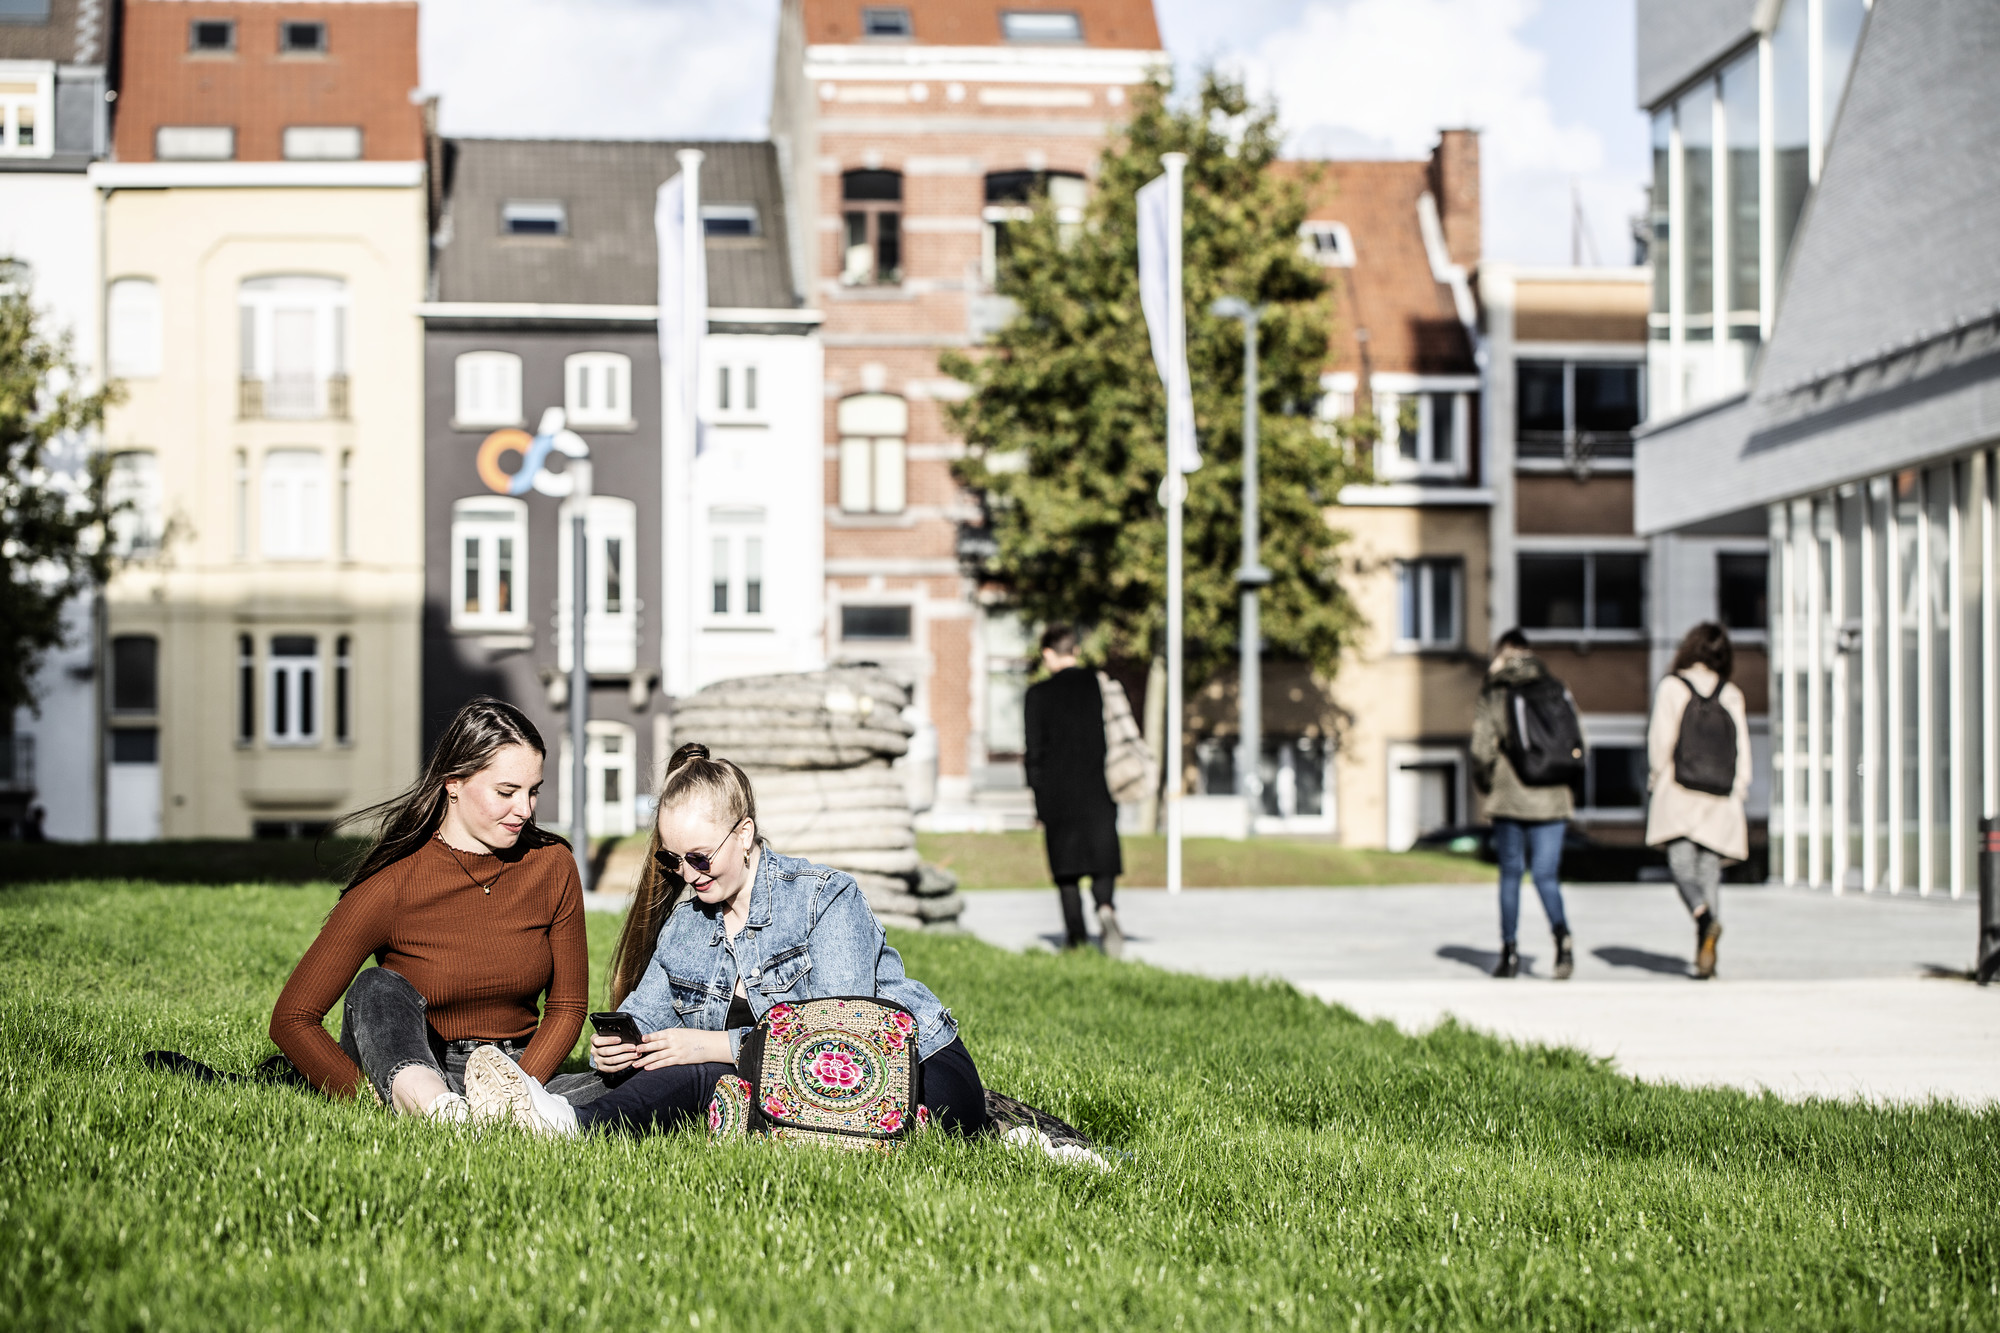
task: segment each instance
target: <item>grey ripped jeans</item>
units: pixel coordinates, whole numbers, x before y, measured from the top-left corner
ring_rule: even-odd
[[[517,1062],[531,1038],[445,1041],[427,1022],[427,1001],[401,974],[379,966],[362,971],[350,985],[345,995],[339,1045],[361,1069],[383,1106],[392,1105],[391,1086],[396,1075],[412,1065],[430,1068],[444,1079],[450,1091],[463,1095],[465,1065],[479,1045],[494,1044]]]
[[[1719,887],[1721,879],[1721,857],[1715,852],[1688,839],[1682,838],[1667,842],[1666,851],[1669,871],[1679,892],[1691,914],[1706,908],[1711,920],[1720,922]]]

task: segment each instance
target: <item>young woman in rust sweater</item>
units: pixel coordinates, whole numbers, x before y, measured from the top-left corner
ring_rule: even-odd
[[[533,724],[515,708],[493,698],[478,698],[463,706],[440,739],[417,783],[400,795],[353,818],[379,821],[379,837],[352,874],[331,914],[282,991],[269,1026],[272,1039],[310,1082],[333,1096],[351,1096],[366,1082],[385,1106],[435,1119],[466,1119],[463,1076],[466,1060],[479,1045],[496,1044],[545,1082],[575,1045],[587,1009],[587,951],[579,882],[569,846],[533,823],[546,748]],[[345,993],[339,1042],[323,1028],[324,1017]],[[372,954],[379,966],[355,974]]]

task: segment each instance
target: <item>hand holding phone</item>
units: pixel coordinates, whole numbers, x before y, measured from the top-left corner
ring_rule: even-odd
[[[621,1042],[635,1046],[643,1042],[643,1036],[633,1016],[623,1011],[600,1011],[590,1013],[589,1018],[595,1030],[600,1036],[609,1037]]]

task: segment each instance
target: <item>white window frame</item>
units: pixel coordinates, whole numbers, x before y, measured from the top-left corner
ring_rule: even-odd
[[[1517,539],[1514,545],[1517,617],[1523,600],[1519,590],[1519,559],[1528,556],[1568,555],[1586,557],[1584,603],[1586,619],[1593,615],[1595,596],[1595,555],[1638,555],[1642,561],[1641,603],[1638,627],[1627,629],[1605,629],[1594,627],[1565,628],[1527,625],[1523,620],[1520,627],[1534,640],[1564,643],[1597,642],[1643,642],[1647,635],[1646,623],[1654,607],[1656,570],[1648,539],[1610,536],[1590,536],[1571,538],[1538,537]]]
[[[452,508],[449,603],[453,630],[525,630],[527,626],[528,543],[527,504],[518,498],[499,496],[474,496],[455,501]],[[498,608],[499,575],[503,542],[511,542],[511,606],[504,610]],[[477,609],[466,609],[467,543],[477,544],[473,569],[477,582]]]
[[[314,419],[327,417],[332,406],[329,391],[331,380],[347,375],[348,286],[342,278],[320,275],[266,275],[245,280],[240,287],[242,377],[264,384],[262,416],[267,419]],[[311,390],[288,402],[283,393],[274,392],[276,323],[281,314],[306,313],[313,323]]]
[[[711,628],[765,628],[771,615],[770,545],[764,528],[765,510],[760,507],[718,508],[711,510],[709,518],[708,571],[703,603],[704,619]],[[723,594],[724,606],[718,610],[715,604],[717,591]],[[757,594],[757,609],[750,608],[753,584]]]
[[[529,239],[550,240],[568,236],[566,203],[562,200],[540,199],[509,199],[502,202],[501,235]],[[537,228],[553,223],[553,230],[514,230],[517,221]]]
[[[234,126],[196,125],[164,125],[156,128],[154,150],[156,159],[163,161],[229,161],[235,159],[237,150],[236,133]]]
[[[763,421],[768,415],[766,408],[768,384],[757,361],[717,361],[712,365],[708,380],[710,420],[730,423]]]
[[[568,426],[574,429],[626,428],[631,426],[631,358],[625,354],[599,351],[572,354],[565,359],[565,415]]]
[[[585,664],[591,674],[628,675],[637,669],[638,611],[637,508],[633,501],[611,496],[592,496],[586,503],[586,545],[588,549]],[[577,501],[565,501],[559,509],[558,548],[558,667],[563,672],[573,669],[573,541],[571,525]],[[607,545],[614,541],[620,543],[617,610],[607,610]]]
[[[303,161],[358,161],[363,155],[363,129],[358,126],[287,126],[282,133],[282,155],[286,160]]]
[[[1638,749],[1643,755],[1647,747],[1648,717],[1642,714],[1585,714],[1578,715],[1586,745],[1586,763],[1591,763],[1589,756],[1598,750],[1607,748]],[[1644,795],[1641,804],[1633,807],[1579,806],[1576,818],[1602,822],[1635,822],[1645,817]],[[1591,785],[1587,782],[1584,789],[1586,801],[1591,794]]]
[[[131,276],[115,279],[107,286],[106,305],[107,374],[116,379],[156,378],[161,372],[163,345],[162,311],[157,281],[147,277]]]
[[[329,556],[331,489],[326,452],[318,449],[286,447],[267,450],[262,459],[262,483],[260,488],[261,552],[265,559],[283,561],[321,561]]]
[[[325,728],[325,695],[320,634],[284,634],[269,636],[266,644],[264,718],[265,744],[274,748],[305,748],[320,745]],[[279,656],[274,649],[278,638],[309,637],[315,646],[311,656]],[[278,716],[281,702],[286,713],[283,719]]]
[[[850,396],[839,403],[836,415],[839,434],[839,501],[841,509],[848,514],[901,514],[908,508],[907,481],[908,403],[892,394],[873,392]]]
[[[1376,478],[1386,481],[1444,481],[1464,479],[1470,475],[1472,396],[1480,387],[1477,376],[1415,376],[1396,374],[1372,375],[1370,383],[1374,414],[1382,432],[1375,453]],[[1403,399],[1414,398],[1417,406],[1417,438],[1413,457],[1404,456],[1400,418]],[[1440,457],[1435,411],[1441,398],[1450,403],[1450,454]]]
[[[1003,39],[1012,43],[1069,45],[1083,42],[1084,36],[1080,14],[1074,10],[1008,10],[1001,11]],[[1060,20],[1068,20],[1067,30],[1061,33],[1054,32]]]
[[[1299,227],[1303,253],[1309,259],[1327,267],[1353,267],[1356,262],[1356,253],[1350,230],[1345,223],[1328,220],[1308,220]]]
[[[106,493],[107,502],[114,507],[130,505],[113,515],[111,525],[115,547],[120,554],[130,558],[144,558],[158,553],[162,544],[164,496],[157,453],[151,450],[120,450],[112,455]]]
[[[1464,592],[1464,561],[1457,557],[1428,557],[1397,562],[1398,630],[1394,650],[1405,653],[1456,649],[1464,644],[1465,597]],[[1435,590],[1438,577],[1449,578],[1451,626],[1441,634],[1435,624]],[[1417,634],[1409,636],[1403,616],[1413,582],[1417,599]]]
[[[1392,743],[1387,748],[1386,846],[1390,851],[1408,851],[1427,830],[1418,828],[1418,771],[1449,769],[1455,819],[1443,827],[1470,823],[1467,783],[1467,756],[1463,748]]]
[[[455,390],[453,424],[457,428],[486,428],[520,426],[524,420],[522,409],[522,359],[517,353],[495,350],[478,350],[459,354],[454,361]]]
[[[596,838],[628,836],[637,830],[636,798],[639,794],[635,728],[623,722],[591,719],[586,725],[585,779],[587,836]],[[566,731],[560,749],[563,822],[565,828],[574,827],[574,793],[569,791],[573,751]],[[619,795],[615,804],[604,801],[605,775],[613,770],[619,774]]]
[[[46,159],[54,154],[54,62],[0,61],[0,101],[0,157],[20,159]],[[30,113],[33,130],[33,142],[23,147],[17,140],[23,111]]]

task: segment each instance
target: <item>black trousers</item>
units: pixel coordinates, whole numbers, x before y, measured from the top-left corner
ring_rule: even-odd
[[[1088,938],[1081,900],[1080,877],[1056,881],[1060,893],[1067,940],[1072,945],[1082,945]],[[1116,877],[1111,875],[1096,875],[1091,877],[1091,890],[1096,907],[1113,907]]]
[[[452,1093],[464,1094],[464,1069],[473,1050],[487,1042],[481,1039],[446,1041],[427,1022],[427,1001],[405,977],[391,970],[377,966],[360,972],[350,985],[344,998],[340,1045],[363,1072],[383,1105],[391,1105],[391,1084],[398,1073],[412,1065],[430,1068],[441,1076]],[[491,1041],[516,1062],[527,1047],[529,1037]]]
[[[737,1073],[734,1065],[717,1062],[638,1071],[602,1080],[603,1091],[580,1102],[567,1087],[562,1091],[572,1099],[580,1129],[622,1132],[637,1135],[659,1133],[703,1122],[719,1078]],[[922,1062],[923,1104],[933,1119],[948,1130],[968,1137],[988,1128],[983,1085],[975,1065],[960,1038]]]

